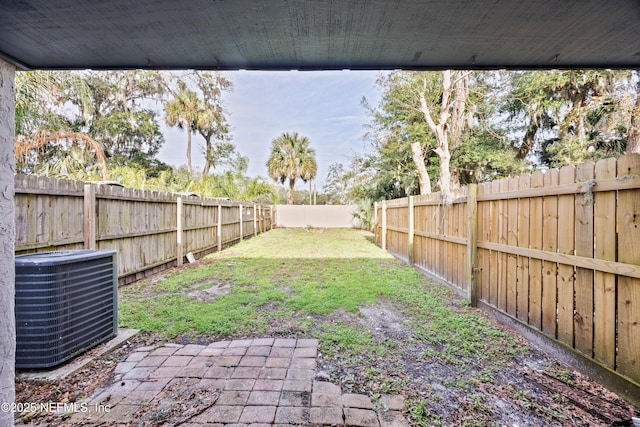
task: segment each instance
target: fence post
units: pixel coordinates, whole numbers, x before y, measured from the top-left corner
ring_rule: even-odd
[[[95,185],[87,183],[84,186],[84,218],[83,216],[84,224],[83,228],[84,230],[84,249],[96,249],[96,202]]]
[[[382,202],[382,224],[381,229],[382,227],[381,234],[381,248],[386,251],[386,241],[387,229],[386,231],[387,225],[387,211],[386,200]]]
[[[469,297],[472,306],[477,306],[478,297],[476,276],[478,229],[477,216],[477,184],[469,184],[467,187],[468,191],[467,204],[467,232],[468,236],[467,249],[467,270],[466,275],[469,288]]]
[[[409,196],[408,199],[408,261],[410,265],[414,265],[414,234],[415,230],[414,217],[414,196]]]
[[[217,248],[218,252],[222,250],[222,205],[218,203],[218,207],[217,211],[218,213],[217,220],[216,235],[217,241]]]
[[[274,220],[275,216],[274,207],[272,204],[270,207],[270,230],[273,230],[274,224]]]
[[[177,253],[177,265],[182,267],[183,263],[183,217],[182,213],[183,211],[183,204],[182,197],[178,197],[177,200],[177,247],[176,245]]]
[[[254,237],[257,236],[258,232],[257,223],[257,207],[254,203],[253,208],[253,223],[254,233]]]
[[[243,239],[243,208],[242,204],[240,204],[238,205],[239,209],[239,223],[240,237],[240,241],[244,240]]]

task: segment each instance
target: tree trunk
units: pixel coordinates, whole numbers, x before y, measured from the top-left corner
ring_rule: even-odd
[[[0,403],[11,404],[15,401],[15,315],[14,311],[15,297],[15,272],[14,255],[15,237],[14,214],[14,181],[15,163],[14,154],[15,120],[14,86],[15,70],[14,66],[0,60],[0,156],[3,160],[0,164],[0,181],[3,189],[0,193]],[[11,411],[0,411],[0,426],[14,426],[14,416]]]
[[[205,139],[205,162],[203,170],[203,177],[204,177],[208,176],[211,166],[211,135],[209,134],[202,134]]]
[[[535,136],[538,130],[538,125],[536,121],[532,118],[530,123],[526,131],[521,145],[516,156],[516,158],[520,160],[524,160],[529,153],[533,147]]]
[[[627,153],[640,153],[640,79],[637,84],[637,90],[635,102],[632,111],[631,120],[629,129],[628,134],[627,149]],[[638,71],[637,74],[640,74]]]
[[[191,131],[189,127],[186,127],[187,131],[187,164],[188,170],[190,175],[192,175],[192,171],[191,152]]]
[[[295,179],[291,179],[290,177],[289,182],[290,189],[289,191],[287,203],[290,205],[293,205],[294,201],[294,193]]]
[[[431,185],[430,178],[427,171],[425,164],[425,160],[422,148],[419,142],[415,142],[411,144],[412,157],[415,165],[418,172],[420,192],[421,195],[427,194],[431,194]]]

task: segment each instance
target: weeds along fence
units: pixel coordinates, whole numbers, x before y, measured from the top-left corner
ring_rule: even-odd
[[[443,207],[439,193],[377,203],[375,211],[375,239],[379,245],[468,297],[473,305],[498,311],[514,324],[527,325],[525,329],[550,338],[564,350],[569,349],[614,375],[614,382],[623,377],[624,388],[632,387],[640,402],[640,249],[640,155],[627,155],[616,159],[609,159],[506,179],[460,189],[451,205]]]
[[[74,249],[114,249],[118,251],[118,274],[120,284],[128,283],[175,265],[182,265],[188,252],[198,257],[221,249],[272,228],[272,207],[250,203],[246,204],[215,199],[201,199],[196,196],[182,196],[178,194],[138,190],[109,185],[103,185],[25,175],[15,175],[15,227],[16,233],[15,254]]]

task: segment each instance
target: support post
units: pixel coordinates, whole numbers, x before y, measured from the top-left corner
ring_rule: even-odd
[[[382,215],[381,221],[382,219],[381,232],[381,248],[386,251],[386,241],[387,229],[386,231],[387,225],[387,210],[386,201],[382,201],[382,210],[381,217]]]
[[[96,249],[96,201],[95,186],[87,182],[84,186],[84,202],[83,217],[84,249]]]
[[[183,263],[183,202],[182,197],[178,197],[177,200],[177,244],[176,248],[177,258],[177,265],[182,267]]]
[[[414,240],[415,226],[414,221],[415,217],[414,210],[414,196],[409,196],[408,201],[408,261],[410,265],[414,265]]]
[[[15,170],[14,144],[15,132],[15,113],[14,90],[15,66],[0,59],[0,159],[0,182],[2,189],[0,200],[0,338],[0,403],[12,405],[15,400],[15,363],[16,341],[15,312],[15,257],[14,253],[15,243],[15,204],[14,200],[15,186],[14,176]],[[14,413],[10,411],[0,411],[0,426],[14,426]]]
[[[243,239],[243,208],[242,204],[239,204],[239,223],[240,237],[240,241],[244,240]]]
[[[257,221],[257,207],[254,203],[253,208],[253,221],[254,237],[257,236],[258,232]]]
[[[468,231],[467,254],[467,269],[466,273],[467,283],[469,287],[469,298],[472,306],[476,307],[478,302],[477,280],[476,276],[478,231],[477,216],[477,184],[469,184],[467,187],[468,191],[467,204],[467,227]]]
[[[218,205],[217,214],[217,225],[216,230],[217,246],[217,250],[220,251],[222,250],[222,205],[220,204]]]
[[[263,229],[263,209],[261,205],[259,206],[258,207],[258,221],[259,231],[261,234],[264,230]]]

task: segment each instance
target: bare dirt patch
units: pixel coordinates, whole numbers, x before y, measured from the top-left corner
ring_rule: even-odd
[[[186,295],[189,297],[194,298],[200,301],[207,302],[212,301],[216,298],[220,296],[228,295],[231,290],[231,285],[228,283],[214,281],[210,282],[202,283],[203,282],[196,283],[191,286],[191,290],[186,291]],[[212,286],[203,289],[202,287],[208,285]]]

